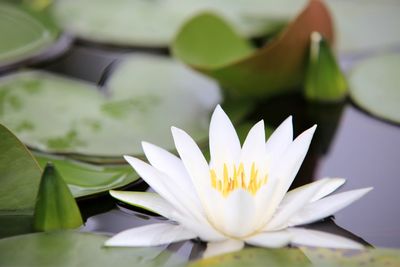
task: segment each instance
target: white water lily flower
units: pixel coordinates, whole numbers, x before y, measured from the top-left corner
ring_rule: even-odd
[[[288,244],[338,248],[361,249],[361,245],[349,239],[318,231],[294,227],[314,222],[331,215],[366,194],[371,188],[350,191],[327,197],[346,181],[340,178],[325,178],[287,192],[299,169],[306,154],[316,126],[311,127],[293,140],[292,119],[288,117],[276,130],[265,143],[265,130],[263,120],[256,124],[250,131],[242,147],[232,123],[219,105],[215,110],[211,119],[209,135],[211,161],[209,165],[197,145],[189,135],[182,130],[173,127],[172,132],[179,158],[163,149],[148,143],[143,143],[143,148],[150,165],[136,158],[124,156],[137,172],[157,193],[139,192],[111,191],[112,196],[124,202],[150,210],[173,221],[148,225],[123,231],[107,241],[105,246],[154,246],[196,238],[208,242],[204,257],[242,249],[245,243],[263,247],[280,247]]]

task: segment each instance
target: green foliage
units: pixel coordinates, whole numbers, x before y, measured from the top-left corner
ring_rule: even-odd
[[[302,252],[297,249],[269,249],[252,248],[248,249],[245,249],[238,252],[231,253],[196,261],[188,265],[191,267],[230,267],[253,266],[290,267],[294,266],[299,267],[311,267],[310,261],[308,259]]]
[[[385,54],[365,60],[359,63],[351,72],[349,78],[350,96],[355,103],[370,113],[380,118],[396,123],[400,123],[400,78],[399,74],[400,64],[400,54]]]
[[[40,181],[41,170],[38,164],[34,159],[30,152],[26,148],[7,128],[0,124],[0,199],[0,214],[22,214],[32,212]]]
[[[58,35],[57,29],[50,19],[44,15],[33,12],[23,7],[14,4],[0,3],[0,34],[1,38],[0,47],[0,68],[9,64],[13,64],[44,52],[48,48],[54,43]]]
[[[35,157],[43,169],[48,162],[52,162],[68,185],[72,193],[75,198],[91,195],[98,193],[104,192],[110,189],[122,187],[139,179],[139,177],[133,170],[130,165],[95,165],[81,162],[60,156],[51,156],[44,154],[37,154],[36,152]]]
[[[308,55],[308,61],[306,69],[306,75],[304,83],[305,95],[308,100],[327,102],[333,102],[343,100],[347,93],[347,83],[345,78],[339,67],[327,41],[317,32],[313,32],[310,37],[310,47]]]
[[[267,97],[283,93],[292,90],[302,82],[304,71],[304,60],[306,56],[310,33],[314,31],[319,31],[331,42],[333,38],[333,28],[331,19],[328,11],[323,3],[319,1],[310,1],[308,6],[302,12],[280,35],[260,49],[252,52],[246,41],[238,36],[229,24],[215,14],[205,13],[194,16],[183,25],[172,45],[172,53],[181,60],[194,68],[216,79],[220,84],[231,96],[240,98],[247,97]]]
[[[231,267],[240,266],[260,266],[283,267],[290,267],[294,266],[299,267],[325,266],[330,267],[354,267],[359,266],[368,267],[385,266],[392,267],[399,266],[400,262],[400,255],[399,250],[391,249],[377,249],[353,250],[332,249],[320,248],[312,248],[302,247],[300,248],[288,248],[272,249],[250,248],[235,252],[193,262],[188,266],[193,267],[199,267],[203,266],[212,267],[222,267],[227,266]]]
[[[214,69],[236,61],[251,55],[255,51],[248,41],[235,32],[235,30],[221,18],[215,14],[209,12],[196,15],[182,27],[173,44],[172,51],[176,57],[183,59],[187,64],[200,69]]]
[[[64,181],[52,163],[48,163],[43,172],[37,197],[34,215],[34,229],[38,231],[51,231],[65,229],[77,228],[83,224],[82,218],[79,209],[75,200]]]
[[[98,235],[90,233],[82,233],[70,231],[59,231],[48,233],[40,233],[25,235],[2,239],[0,241],[0,266],[15,267],[20,266],[43,267],[71,267],[80,266],[91,267],[114,266],[125,267],[138,266],[148,267],[163,266],[178,266],[182,265],[182,260],[168,252],[155,248],[107,248],[102,245],[109,237],[102,235]]]
[[[0,79],[0,122],[6,125],[27,145],[41,151],[53,153],[71,154],[87,161],[95,161],[119,163],[123,161],[121,156],[125,154],[142,155],[141,141],[148,141],[172,150],[174,146],[169,127],[174,126],[187,130],[197,141],[207,138],[210,113],[221,100],[219,89],[214,82],[191,71],[180,64],[164,57],[138,54],[128,57],[118,65],[104,86],[108,93],[100,92],[95,86],[82,81],[74,80],[41,71],[20,72]]]

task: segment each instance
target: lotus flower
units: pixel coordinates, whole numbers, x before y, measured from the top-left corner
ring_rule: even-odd
[[[324,178],[287,192],[297,173],[306,154],[316,127],[311,127],[293,140],[292,117],[287,118],[274,132],[265,143],[265,130],[263,121],[258,122],[250,131],[242,147],[231,121],[219,105],[212,115],[209,132],[210,164],[206,161],[199,148],[190,136],[182,130],[172,127],[173,138],[180,158],[154,145],[143,142],[143,150],[150,164],[129,156],[124,157],[136,171],[157,193],[139,192],[111,191],[112,196],[122,201],[152,211],[172,221],[143,226],[123,231],[107,241],[105,246],[156,246],[196,238],[208,242],[204,257],[243,249],[245,243],[263,247],[280,247],[288,244],[338,248],[361,249],[361,245],[351,240],[327,233],[295,227],[314,222],[331,215],[366,194],[371,188],[355,190],[328,196],[346,181],[341,178]]]

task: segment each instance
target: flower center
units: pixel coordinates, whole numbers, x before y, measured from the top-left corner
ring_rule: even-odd
[[[268,177],[267,175],[261,176],[258,169],[253,161],[250,172],[246,174],[243,163],[240,163],[239,166],[233,165],[233,169],[230,173],[226,164],[224,164],[223,174],[223,178],[218,178],[215,170],[211,168],[210,173],[211,183],[212,187],[221,193],[225,197],[235,190],[240,188],[254,195],[255,195],[262,186],[267,183]]]

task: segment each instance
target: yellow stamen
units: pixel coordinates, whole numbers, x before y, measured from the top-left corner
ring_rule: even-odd
[[[223,170],[221,179],[218,179],[215,169],[211,169],[210,172],[211,186],[218,191],[225,197],[235,190],[240,188],[247,191],[253,195],[255,195],[260,188],[267,183],[268,177],[266,174],[264,177],[259,177],[259,171],[256,166],[254,162],[253,162],[250,169],[250,174],[245,172],[243,163],[240,163],[237,168],[235,164],[232,171],[230,176],[229,173],[228,165],[224,163]]]

